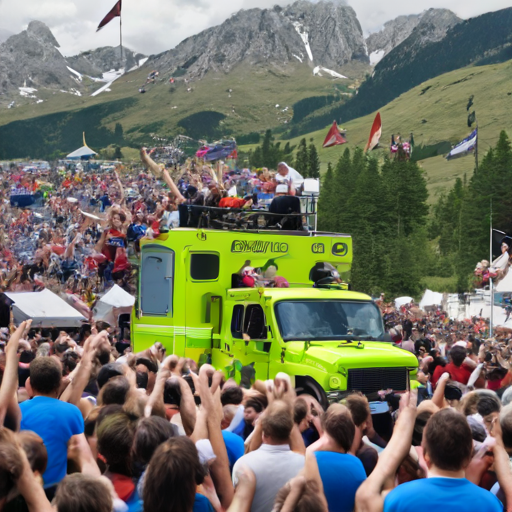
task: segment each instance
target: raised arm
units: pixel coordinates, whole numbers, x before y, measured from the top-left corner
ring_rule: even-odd
[[[5,350],[6,356],[6,362],[5,369],[0,390],[0,425],[3,425],[8,407],[16,393],[18,382],[18,351],[20,340],[26,328],[30,328],[32,320],[25,321],[27,322],[22,322],[10,338]]]
[[[126,200],[123,186],[118,173],[117,170],[114,170],[114,172],[117,182],[120,192],[121,197],[120,201],[120,205],[123,206],[125,204]]]
[[[103,331],[100,333],[92,336],[87,339],[85,343],[82,358],[75,371],[71,383],[64,391],[60,397],[61,400],[78,406],[83,392],[90,379],[93,365],[93,359],[97,349],[104,343],[108,344],[108,331]]]
[[[140,154],[141,152],[141,160],[154,175],[158,177],[162,177],[165,182],[168,186],[176,200],[179,203],[185,202],[185,199],[180,192],[178,188],[170,176],[168,172],[164,167],[163,171],[158,164],[152,160],[150,156],[146,152],[145,148],[142,148]]]
[[[385,497],[392,487],[397,469],[410,450],[416,414],[417,394],[408,392],[401,398],[401,411],[395,426],[390,442],[380,456],[376,467],[369,477],[359,488],[356,495],[355,512],[382,512]]]

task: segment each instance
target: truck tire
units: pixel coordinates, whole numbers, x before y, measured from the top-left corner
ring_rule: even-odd
[[[312,378],[307,376],[302,377],[298,375],[295,379],[296,387],[295,389],[298,396],[306,394],[310,395],[316,399],[325,410],[328,408],[329,404],[326,393],[318,383]]]

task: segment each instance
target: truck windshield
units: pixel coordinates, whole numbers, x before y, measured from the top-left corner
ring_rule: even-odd
[[[382,319],[379,309],[373,302],[355,301],[341,301],[304,300],[299,301],[285,301],[279,302],[274,306],[281,335],[284,341],[346,340],[383,340],[384,330]]]

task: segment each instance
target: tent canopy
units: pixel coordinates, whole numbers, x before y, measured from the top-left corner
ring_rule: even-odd
[[[13,301],[12,309],[15,323],[18,324],[25,320],[33,319],[32,327],[38,327],[49,328],[53,327],[60,328],[69,328],[80,327],[87,319],[62,299],[47,288],[39,292],[5,292],[6,296]]]
[[[98,300],[93,310],[93,318],[98,321],[101,320],[106,322],[112,326],[116,326],[120,314],[130,314],[135,302],[135,297],[130,294],[117,285],[114,285],[105,295]]]
[[[420,303],[420,309],[424,309],[425,307],[436,306],[442,305],[443,301],[443,293],[434,292],[428,289],[427,289],[424,294],[422,299]]]
[[[406,297],[400,297],[395,299],[395,307],[398,308],[399,308],[404,305],[409,304],[414,302],[414,299],[411,297],[404,296]]]
[[[71,159],[87,159],[95,155],[97,155],[97,153],[93,151],[93,150],[86,146],[84,146],[80,148],[69,154],[68,154],[66,158]]]
[[[93,156],[98,154],[92,150],[92,149],[88,147],[85,138],[85,131],[83,134],[83,146],[80,148],[69,154],[66,158],[71,159],[78,159],[87,160]]]

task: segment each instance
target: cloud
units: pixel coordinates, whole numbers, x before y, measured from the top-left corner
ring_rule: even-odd
[[[123,0],[123,41],[126,46],[146,54],[158,53],[174,47],[184,39],[214,25],[221,23],[239,9],[260,8],[269,8],[278,2],[281,6],[292,2],[284,0],[231,0],[227,3],[215,0]],[[19,32],[25,28],[31,20],[38,19],[48,25],[61,45],[62,52],[66,55],[71,55],[101,46],[113,46],[119,43],[119,20],[113,21],[99,32],[95,32],[99,22],[112,7],[116,0],[26,0],[19,2],[0,0],[0,29]],[[465,18],[477,15],[486,11],[504,8],[510,6],[510,0],[488,0],[485,4],[463,0],[397,0],[388,3],[375,0],[347,0],[354,7],[365,33],[376,31],[387,21],[403,14],[415,14],[431,7],[452,9],[459,17]],[[335,0],[341,4],[345,0]]]

